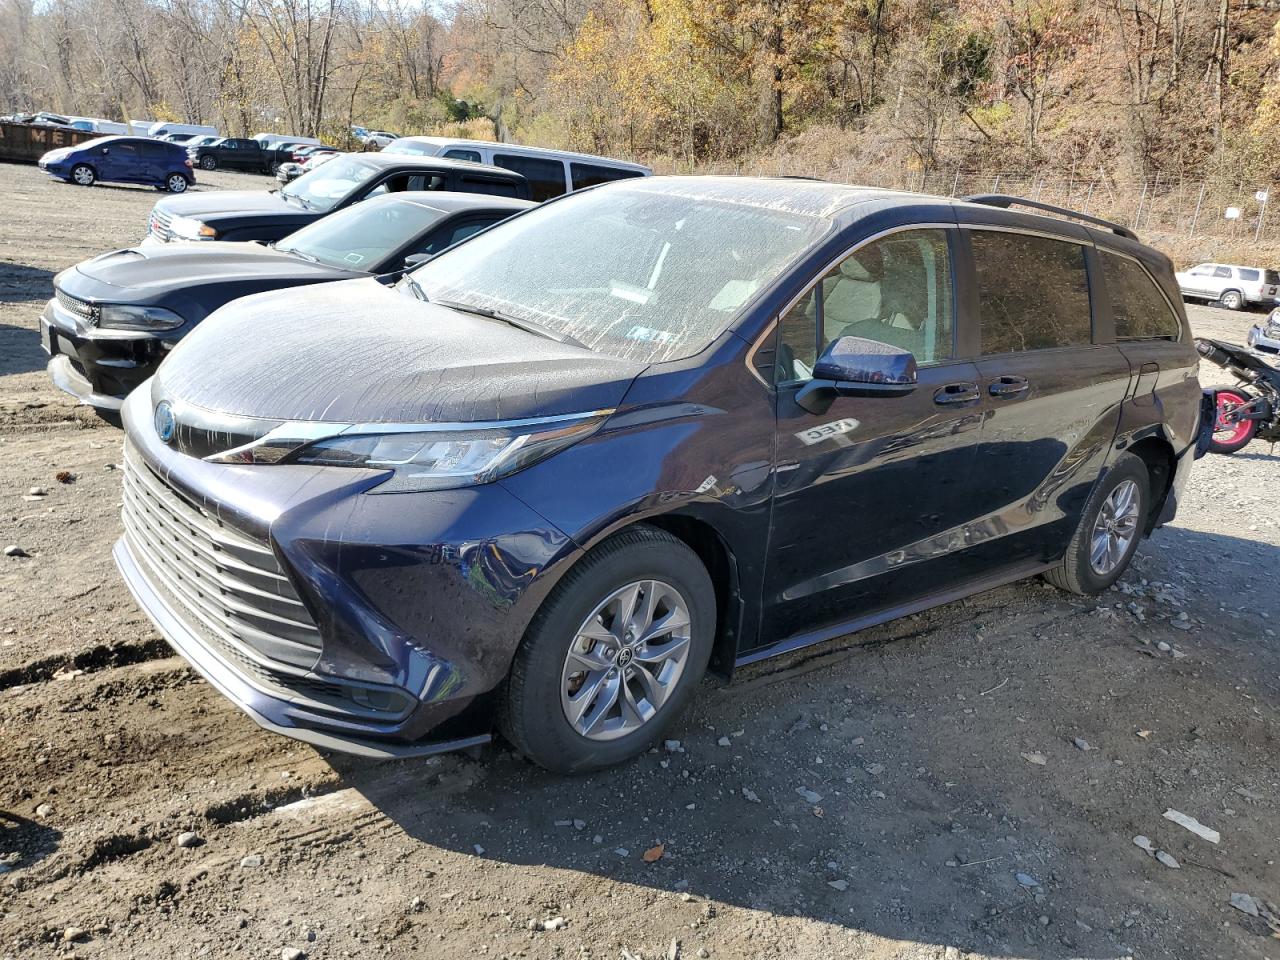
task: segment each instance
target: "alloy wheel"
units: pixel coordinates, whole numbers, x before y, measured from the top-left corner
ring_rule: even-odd
[[[1115,571],[1123,560],[1130,545],[1137,535],[1141,498],[1137,483],[1126,478],[1114,488],[1103,503],[1095,521],[1091,539],[1090,564],[1095,573],[1104,577]]]
[[[179,175],[172,175],[168,181],[168,188],[170,192],[179,193],[184,192],[187,186],[185,178]]]
[[[642,580],[625,585],[600,602],[574,635],[562,668],[561,702],[566,718],[577,733],[591,740],[613,740],[632,733],[653,719],[675,689],[688,661],[691,643],[691,620],[687,601],[674,587],[659,580]]]

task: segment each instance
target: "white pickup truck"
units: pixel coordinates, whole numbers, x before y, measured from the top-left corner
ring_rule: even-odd
[[[1184,299],[1215,301],[1227,309],[1239,310],[1248,305],[1270,308],[1276,306],[1280,292],[1280,273],[1275,270],[1226,264],[1202,263],[1186,271],[1176,272],[1176,278]]]

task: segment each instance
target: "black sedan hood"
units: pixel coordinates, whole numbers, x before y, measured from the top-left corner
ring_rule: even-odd
[[[92,284],[135,291],[143,296],[176,288],[211,283],[232,283],[257,280],[300,280],[307,281],[345,279],[360,276],[359,272],[308,261],[257,243],[206,243],[175,244],[117,251],[93,258],[77,265],[76,272]],[[113,291],[109,290],[97,295],[105,300]],[[80,284],[81,291],[89,284]]]
[[[162,365],[152,386],[153,400],[170,400],[176,409],[195,406],[225,421],[246,418],[354,423],[393,422],[467,422],[568,414],[615,407],[645,365],[613,358],[541,337],[504,324],[417,300],[409,294],[368,279],[258,295],[229,303],[185,338]]]
[[[184,194],[163,199],[156,206],[173,215],[205,219],[206,215],[230,213],[264,213],[273,214],[308,213],[302,207],[283,198],[279,192],[253,191],[210,191]]]

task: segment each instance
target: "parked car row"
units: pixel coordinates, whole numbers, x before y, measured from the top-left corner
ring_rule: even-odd
[[[936,198],[787,178],[659,178],[611,160],[490,145],[476,157],[439,150],[341,154],[272,194],[216,193],[157,202],[147,246],[106,254],[59,274],[41,322],[55,379],[87,402],[119,406],[125,430],[123,528],[114,559],[135,597],[176,651],[261,726],[324,748],[377,757],[415,756],[484,743],[495,731],[549,770],[579,772],[632,758],[659,741],[700,689],[700,679],[1036,573],[1077,594],[1102,592],[1124,572],[1142,538],[1173,517],[1204,435],[1196,353],[1170,261],[1115,224],[1012,197]],[[603,172],[592,185],[574,179],[591,166]],[[510,158],[546,161],[517,172]]]

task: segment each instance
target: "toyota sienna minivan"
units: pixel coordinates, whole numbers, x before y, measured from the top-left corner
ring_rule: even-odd
[[[1011,209],[1031,202],[996,196],[960,201],[793,179],[644,178],[603,185],[536,207],[449,250],[389,285],[370,278],[256,295],[227,304],[185,339],[125,405],[124,532],[114,556],[134,594],[176,650],[263,727],[330,749],[380,757],[418,755],[482,743],[497,729],[524,755],[557,772],[593,769],[633,757],[660,739],[701,688],[700,679],[1037,573],[1069,592],[1097,594],[1121,576],[1141,539],[1173,516],[1191,466],[1200,408],[1196,355],[1169,261],[1121,227],[1056,209],[1057,218]]]

